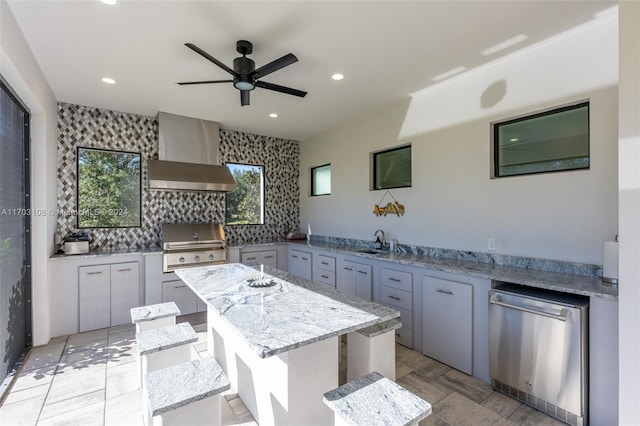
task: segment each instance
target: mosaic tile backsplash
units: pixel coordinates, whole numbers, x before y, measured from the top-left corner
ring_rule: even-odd
[[[225,197],[224,193],[173,191],[148,191],[148,176],[144,159],[157,158],[158,150],[158,126],[156,118],[64,103],[58,103],[58,143],[57,158],[58,166],[57,205],[58,209],[57,234],[63,237],[76,231],[76,189],[77,185],[76,156],[78,146],[104,149],[140,152],[143,160],[142,175],[142,226],[138,228],[102,228],[88,229],[93,249],[118,248],[143,248],[161,245],[161,224],[181,222],[219,222],[224,224],[225,212]],[[299,142],[295,141],[229,130],[220,129],[220,161],[263,165],[265,176],[265,225],[224,226],[228,244],[259,242],[282,238],[289,230],[297,230],[299,226]]]

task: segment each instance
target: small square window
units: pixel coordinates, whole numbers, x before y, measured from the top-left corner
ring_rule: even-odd
[[[387,189],[405,187],[412,187],[411,152],[411,144],[382,151],[371,153],[372,180],[372,190]]]
[[[588,169],[590,165],[589,138],[589,102],[579,103],[500,122],[493,123],[493,163],[492,178],[581,169]]]
[[[331,165],[329,164],[311,168],[311,196],[327,195],[331,195]]]

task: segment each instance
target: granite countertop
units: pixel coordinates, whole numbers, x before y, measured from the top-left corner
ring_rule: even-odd
[[[399,317],[400,313],[394,309],[341,292],[323,284],[317,284],[264,265],[250,266],[235,263],[219,265],[181,269],[174,272],[204,301],[239,332],[250,348],[261,358],[269,357],[322,340],[354,331]],[[250,287],[247,280],[255,278],[274,285],[266,287]]]
[[[375,260],[380,260],[399,264],[493,280],[508,282],[532,287],[588,296],[600,297],[611,300],[618,300],[618,288],[604,285],[600,277],[589,275],[581,275],[541,270],[524,267],[508,266],[469,260],[429,256],[412,252],[397,252],[381,251],[377,253],[365,253],[361,252],[365,247],[312,241],[311,243],[303,242],[297,243],[289,242],[289,244],[332,252],[345,255],[350,255]]]
[[[49,258],[50,260],[73,259],[82,259],[102,257],[129,255],[142,255],[158,253],[162,253],[162,246],[151,246],[153,247],[139,248],[108,248],[90,249],[89,253],[81,254],[67,255],[63,253],[56,253]]]

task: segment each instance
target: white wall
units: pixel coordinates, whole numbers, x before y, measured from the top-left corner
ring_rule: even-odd
[[[33,341],[34,345],[46,344],[50,337],[48,267],[48,258],[53,253],[54,243],[53,239],[56,223],[56,121],[57,109],[55,97],[30,50],[23,35],[16,22],[12,12],[5,0],[0,0],[0,73],[29,109],[31,114],[31,208],[40,210],[44,209],[49,213],[45,216],[32,216],[32,281]]]
[[[397,238],[403,243],[462,250],[487,251],[487,238],[496,238],[496,253],[602,264],[603,242],[617,235],[617,62],[617,13],[609,14],[571,31],[416,93],[409,99],[372,116],[301,143],[301,230],[305,232],[309,221],[314,234],[372,239],[375,230],[381,227],[389,238]],[[591,110],[591,170],[494,179],[490,179],[490,122],[588,98]],[[385,191],[369,191],[369,152],[408,142],[412,143],[413,167],[413,187],[390,191],[407,209],[404,217],[375,217],[371,211]],[[309,168],[326,163],[332,165],[332,195],[309,198]]]
[[[637,332],[640,328],[640,273],[640,210],[640,3],[633,1],[621,1],[620,6],[620,81],[619,154],[620,252],[619,275],[620,279],[619,296],[619,425],[640,425],[640,405],[637,400],[640,393],[640,343]]]

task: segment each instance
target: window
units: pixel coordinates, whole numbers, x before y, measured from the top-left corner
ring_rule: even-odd
[[[372,189],[387,189],[412,186],[411,159],[411,144],[377,152],[371,154],[372,172]]]
[[[78,147],[77,152],[77,169],[78,175],[77,198],[77,229],[88,228],[141,227],[141,174],[140,169],[141,157],[140,153],[117,151]]]
[[[311,196],[327,195],[331,194],[331,164],[327,164],[321,166],[315,167],[311,169]]]
[[[505,177],[509,176],[580,169],[588,169],[590,165],[589,142],[589,102],[580,103],[501,122],[493,123],[493,158],[494,166],[492,172],[492,177]]]
[[[264,224],[264,166],[233,163],[226,163],[237,184],[236,191],[226,193],[226,225]]]

